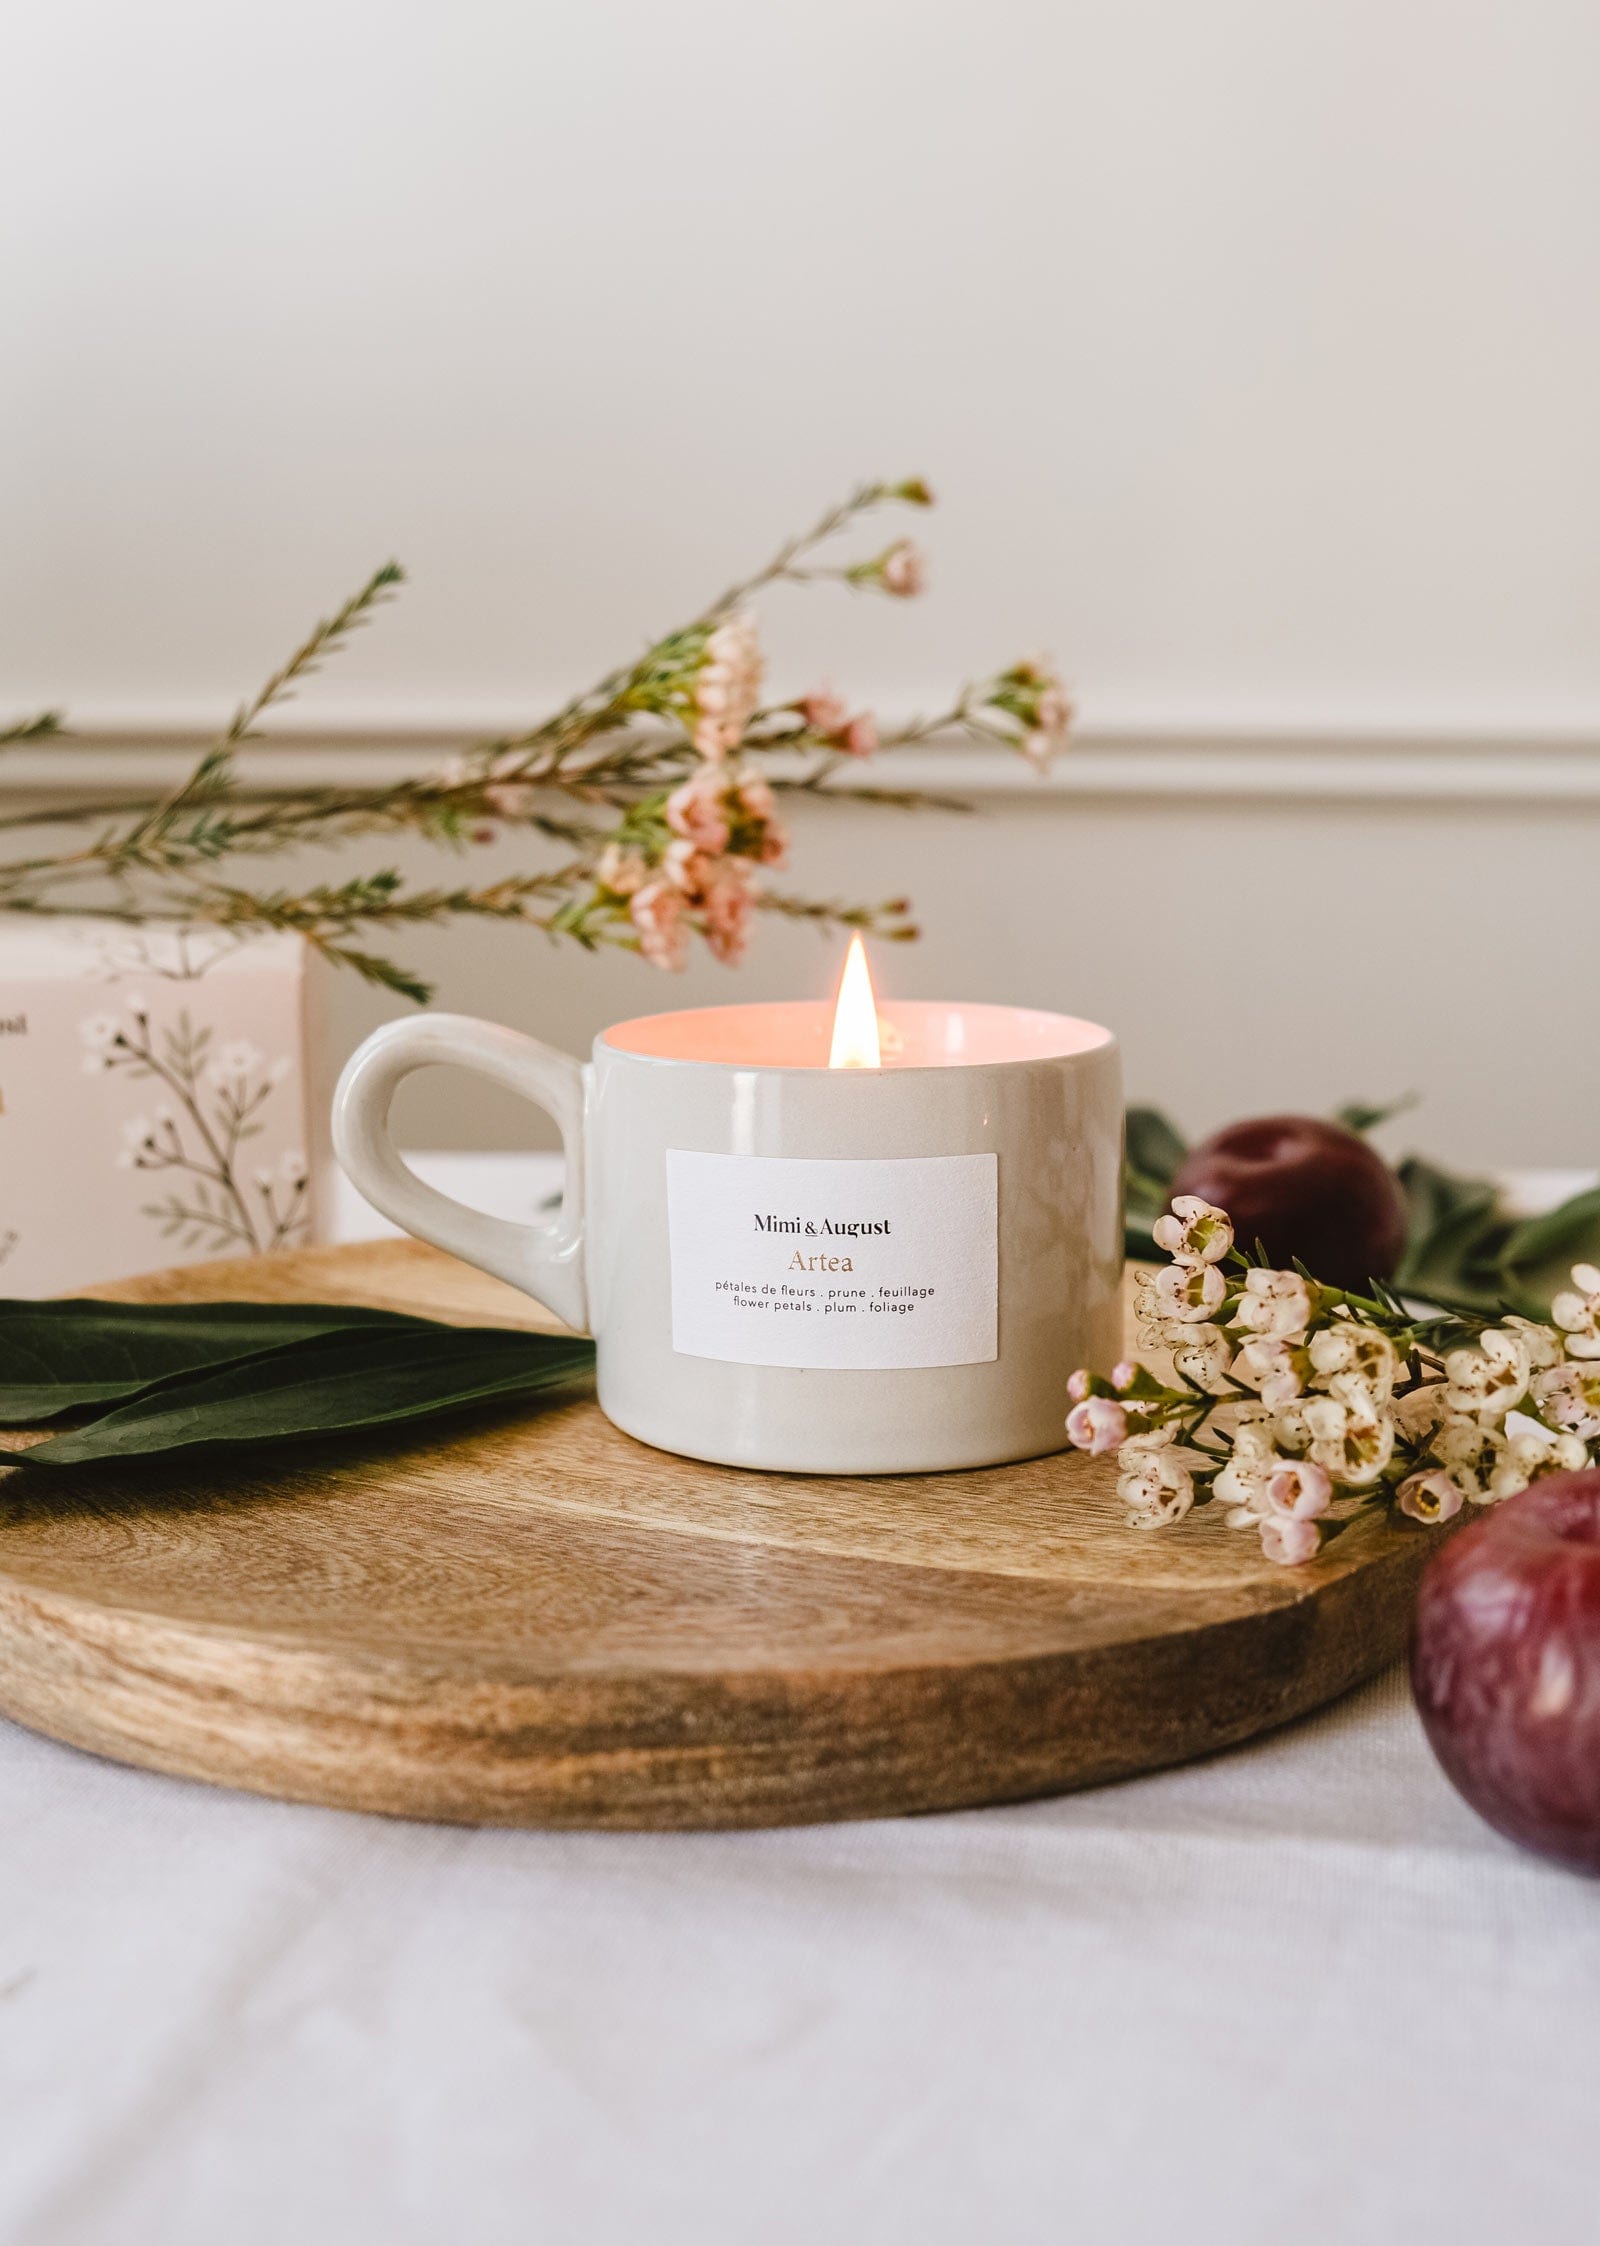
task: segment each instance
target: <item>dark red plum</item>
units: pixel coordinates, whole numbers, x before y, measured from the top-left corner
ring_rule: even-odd
[[[1413,1690],[1427,1735],[1444,1772],[1468,1801],[1497,1831],[1575,1870],[1600,1875],[1600,1469],[1547,1477],[1501,1503],[1442,1547],[1423,1574],[1411,1657]]]
[[[1238,1244],[1248,1252],[1260,1241],[1274,1266],[1287,1269],[1297,1260],[1328,1285],[1358,1290],[1371,1278],[1388,1279],[1398,1267],[1407,1238],[1407,1209],[1398,1181],[1366,1140],[1339,1125],[1311,1117],[1279,1115],[1235,1123],[1189,1151],[1172,1179],[1172,1195],[1194,1194],[1225,1210],[1231,1219]]]

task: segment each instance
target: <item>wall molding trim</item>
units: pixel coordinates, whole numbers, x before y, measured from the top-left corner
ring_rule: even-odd
[[[985,797],[1038,795],[1101,798],[1364,801],[1538,804],[1600,803],[1600,733],[1558,733],[1542,728],[1478,733],[1359,725],[1289,730],[1149,724],[1085,726],[1052,771],[1042,778],[1004,751],[955,746],[919,747],[862,767],[861,780]],[[477,723],[411,725],[349,717],[335,726],[274,726],[244,757],[245,780],[264,786],[312,781],[336,785],[400,780],[432,767],[486,731]],[[172,728],[138,721],[76,728],[59,744],[0,754],[0,790],[9,795],[77,796],[142,792],[174,784],[213,736],[190,723]]]

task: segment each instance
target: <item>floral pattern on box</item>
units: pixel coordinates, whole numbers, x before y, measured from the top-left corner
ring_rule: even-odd
[[[92,1074],[121,1070],[166,1092],[149,1114],[137,1113],[121,1120],[120,1167],[168,1176],[169,1191],[141,1206],[166,1238],[221,1253],[259,1252],[289,1244],[307,1230],[308,1167],[303,1147],[286,1147],[271,1168],[248,1162],[250,1144],[261,1140],[269,1125],[265,1111],[292,1071],[287,1054],[268,1061],[248,1039],[220,1040],[182,1007],[173,1025],[158,1030],[142,997],[129,996],[123,1017],[95,1014],[81,1024],[85,1069]]]
[[[311,1113],[304,1070],[307,950],[295,936],[237,937],[218,930],[124,926],[86,916],[51,924],[0,915],[0,1292],[26,1297],[86,1287],[178,1262],[262,1252],[302,1243],[312,1235],[314,1163],[308,1159]]]

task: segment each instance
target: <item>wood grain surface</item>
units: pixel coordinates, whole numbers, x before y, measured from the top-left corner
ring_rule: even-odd
[[[1226,1747],[1323,1703],[1400,1654],[1429,1537],[1409,1524],[1362,1518],[1308,1569],[1279,1570],[1214,1510],[1153,1536],[1123,1527],[1109,1464],[1066,1454],[1021,1465],[914,1478],[793,1479],[694,1463],[646,1448],[612,1428],[585,1391],[532,1415],[499,1413],[382,1441],[348,1439],[243,1462],[31,1480],[0,1471],[0,1712],[55,1738],[132,1764],[303,1801],[457,1822],[655,1828],[758,1825],[956,1808],[1088,1786]],[[522,1296],[428,1248],[398,1241],[188,1268],[101,1292],[131,1300],[358,1300],[464,1321],[542,1322]]]

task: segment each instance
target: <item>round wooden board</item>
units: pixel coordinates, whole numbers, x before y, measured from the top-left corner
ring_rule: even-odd
[[[646,1448],[613,1429],[586,1394],[538,1413],[156,1477],[0,1478],[0,1711],[51,1737],[137,1765],[308,1802],[467,1823],[656,1828],[759,1825],[955,1808],[1079,1788],[1221,1749],[1324,1703],[1400,1654],[1429,1537],[1408,1525],[1363,1517],[1311,1568],[1279,1570],[1212,1511],[1156,1536],[1123,1527],[1108,1465],[1069,1454],[987,1471],[907,1478],[792,1479],[697,1464]],[[398,1242],[195,1267],[101,1292],[145,1300],[361,1300],[461,1320],[536,1323],[524,1298],[428,1248]]]

